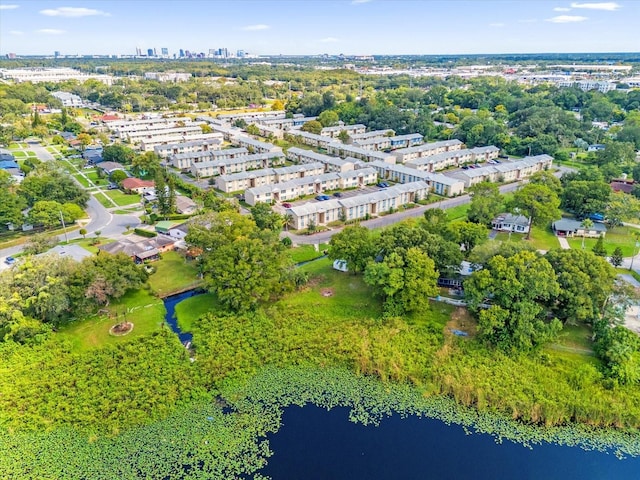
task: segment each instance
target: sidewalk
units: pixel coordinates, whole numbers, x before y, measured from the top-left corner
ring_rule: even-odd
[[[570,249],[570,246],[566,238],[562,237],[557,237],[558,240],[560,245],[561,249]]]

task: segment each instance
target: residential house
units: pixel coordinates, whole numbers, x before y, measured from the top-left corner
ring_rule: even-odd
[[[145,261],[152,261],[160,258],[160,253],[173,250],[175,241],[167,237],[157,237],[135,241],[129,238],[98,246],[98,249],[102,252],[112,254],[123,253],[132,258],[137,263],[142,263]]]
[[[104,162],[104,161],[100,163],[98,168],[103,171],[106,175],[110,175],[115,171],[119,170],[124,172],[126,173],[125,167],[121,164],[117,162]]]
[[[148,180],[144,180],[137,178],[130,177],[122,180],[122,188],[127,192],[142,194],[146,192],[155,187],[155,182]]]
[[[175,206],[177,214],[190,215],[197,211],[197,205],[191,198],[181,195],[177,195],[175,199]]]
[[[560,237],[588,237],[597,238],[601,236],[605,237],[607,229],[603,223],[593,222],[591,226],[585,227],[581,221],[567,218],[563,218],[552,223],[552,228],[556,235]]]
[[[530,219],[523,215],[516,215],[509,213],[503,213],[493,219],[491,223],[492,229],[499,231],[518,233],[528,233],[530,228]]]

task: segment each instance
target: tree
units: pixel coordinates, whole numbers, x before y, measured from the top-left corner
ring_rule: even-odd
[[[623,259],[623,253],[621,248],[620,247],[616,247],[613,252],[610,258],[610,260],[611,264],[615,267],[619,267],[622,265]]]
[[[261,232],[253,225],[252,232],[246,236],[239,236],[215,249],[203,252],[202,261],[205,283],[208,289],[216,294],[221,303],[231,310],[239,312],[255,309],[258,305],[279,296],[292,288],[293,270],[284,245],[280,242],[276,233],[266,230]]]
[[[61,204],[71,202],[83,207],[85,206],[88,199],[88,194],[80,187],[76,184],[70,176],[60,170],[59,167],[52,162],[40,164],[30,173],[25,178],[18,188],[18,193],[26,200],[29,205],[33,205],[36,201],[45,200],[55,201]]]
[[[271,110],[274,111],[283,111],[285,108],[284,103],[280,100],[275,100],[272,105]]]
[[[28,215],[28,220],[31,224],[44,226],[46,229],[61,225],[62,205],[55,201],[48,201],[44,200],[36,202],[29,212]]]
[[[160,157],[154,152],[146,152],[142,154],[135,157],[132,162],[132,169],[135,174],[139,176],[144,176],[148,175],[153,176],[161,169],[160,162]]]
[[[347,267],[352,273],[363,272],[368,262],[375,257],[377,248],[373,240],[370,230],[364,226],[358,225],[345,227],[343,230],[332,237],[329,244],[329,258],[333,260],[345,260],[347,263]]]
[[[123,145],[117,144],[106,146],[103,149],[102,156],[104,161],[109,161],[121,163],[125,165],[131,164],[131,163],[136,156],[136,153],[130,148]]]
[[[603,214],[609,202],[611,191],[611,187],[605,182],[601,180],[590,181],[588,180],[575,180],[566,182],[562,193],[562,206],[573,213],[580,218],[588,216],[595,213]]]
[[[81,228],[79,231],[80,235],[84,236],[83,237],[83,239],[86,239],[86,236],[88,232],[87,231],[85,228]]]
[[[447,228],[446,235],[447,238],[459,244],[465,252],[465,256],[468,256],[475,246],[487,240],[488,236],[488,230],[486,226],[471,222],[465,221],[457,221],[449,224]]]
[[[490,259],[485,268],[473,273],[464,285],[469,308],[479,318],[479,330],[481,337],[492,344],[508,350],[527,350],[542,344],[555,337],[563,325],[556,319],[547,322],[545,305],[557,297],[559,290],[554,271],[548,261],[534,252],[523,251],[507,259],[499,254]]]
[[[545,256],[555,272],[556,279],[560,287],[559,293],[549,305],[556,317],[565,323],[575,324],[581,322],[593,323],[602,315],[602,308],[607,299],[612,294],[616,274],[615,270],[608,264],[604,258],[598,257],[591,251],[571,249],[567,250],[558,249],[549,251]]]
[[[594,254],[600,257],[606,257],[607,253],[606,247],[604,245],[604,240],[602,236],[600,236],[597,241],[592,250]]]
[[[586,232],[592,228],[593,226],[593,222],[591,219],[587,218],[581,222],[582,234],[582,248],[584,251],[585,245],[585,238]]]
[[[527,184],[515,192],[511,204],[512,210],[518,209],[523,212],[530,218],[531,224],[544,225],[551,221],[561,217],[559,209],[560,201],[557,195],[552,189],[545,185],[537,184]],[[531,228],[526,236],[529,240],[531,233]]]
[[[348,143],[350,138],[349,134],[347,130],[341,130],[338,135],[337,137],[343,144],[347,144]]]
[[[77,139],[80,143],[81,147],[81,150],[84,151],[87,146],[91,144],[93,140],[91,136],[89,134],[85,133],[81,133],[77,135]]]
[[[24,216],[22,212],[27,206],[27,204],[24,198],[9,190],[9,186],[5,184],[6,185],[0,185],[0,225],[5,226],[8,224],[12,224],[15,226],[20,226],[24,221]],[[4,173],[4,171],[0,171],[0,175]]]
[[[124,179],[128,178],[127,173],[121,170],[114,170],[110,175],[110,180],[115,183],[120,184]]]
[[[562,184],[559,178],[554,175],[552,171],[546,170],[542,170],[535,173],[529,177],[529,183],[536,184],[544,185],[548,187],[552,190],[559,196],[561,195],[562,191]]]
[[[284,222],[283,216],[274,211],[268,203],[256,203],[256,205],[250,209],[251,214],[254,221],[259,229],[264,230],[268,229],[274,231],[279,231],[282,229]]]
[[[470,206],[467,215],[469,221],[484,225],[489,225],[494,218],[500,213],[503,207],[503,199],[498,188],[495,184],[488,182],[481,182],[469,188],[469,191],[472,197]]]
[[[260,130],[258,126],[254,124],[249,124],[245,129],[246,132],[251,135],[258,135],[260,134]]]
[[[364,279],[366,283],[374,288],[377,295],[383,297],[385,314],[389,316],[398,316],[408,312],[422,311],[428,307],[428,297],[437,295],[437,281],[438,275],[436,271],[434,262],[422,251],[418,248],[412,247],[402,254],[397,252],[393,252],[384,258],[382,262],[370,261],[365,270]]]
[[[339,116],[335,111],[327,110],[320,113],[318,117],[318,121],[320,122],[323,127],[330,127],[338,125],[339,120]]]
[[[432,233],[443,233],[448,223],[448,217],[447,212],[439,208],[432,208],[424,211],[424,220],[425,218],[424,228],[428,231]]]
[[[302,131],[317,134],[319,135],[321,132],[323,127],[321,123],[319,121],[315,120],[311,120],[302,125],[301,130]]]
[[[612,228],[622,225],[623,221],[629,219],[633,221],[636,221],[640,215],[640,200],[632,195],[622,192],[615,192],[610,197],[609,203],[606,208],[605,219],[606,223]]]
[[[633,332],[622,326],[616,326],[604,329],[603,333],[598,337],[595,350],[598,355],[603,361],[607,370],[607,375],[621,384],[632,384],[640,382],[640,341],[637,335]]]
[[[190,221],[188,234],[185,239],[188,244],[199,248],[206,252],[215,250],[228,243],[232,242],[237,238],[249,236],[257,230],[255,223],[250,217],[242,215],[238,212],[233,210],[224,210],[222,211],[209,213],[195,217]]]

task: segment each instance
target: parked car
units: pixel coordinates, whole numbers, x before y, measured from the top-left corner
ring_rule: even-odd
[[[383,188],[388,188],[389,186],[390,185],[386,182],[379,182],[377,185],[378,187]]]
[[[13,265],[15,262],[16,261],[14,257],[10,256],[9,256],[5,258],[5,264],[9,265]]]
[[[333,196],[337,198],[339,198],[343,196],[344,195],[340,192],[337,192],[333,193]]]
[[[292,204],[287,202],[282,203],[282,205],[284,208],[291,208],[292,206]]]
[[[319,201],[326,201],[330,199],[331,198],[327,195],[319,195],[314,198]]]
[[[461,168],[464,170],[468,170],[469,168],[469,166],[465,165],[464,164]]]

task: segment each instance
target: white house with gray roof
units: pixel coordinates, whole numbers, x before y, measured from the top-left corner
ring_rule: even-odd
[[[154,146],[154,152],[162,158],[166,158],[172,155],[185,153],[215,150],[220,150],[222,146],[223,140],[222,135],[218,133],[212,133],[206,134],[208,138],[191,141]]]
[[[464,192],[465,184],[461,180],[449,177],[441,174],[422,171],[399,164],[389,164],[378,161],[372,162],[369,165],[377,170],[380,179],[387,179],[395,182],[404,183],[409,183],[417,181],[423,181],[429,185],[431,191],[439,195],[450,197],[460,195]]]
[[[321,131],[321,135],[333,138],[337,138],[342,131],[346,131],[349,135],[354,134],[360,134],[366,132],[366,126],[362,124],[347,125],[341,124],[343,125],[339,125],[328,127],[324,127]]]
[[[412,147],[395,150],[393,154],[399,163],[403,163],[418,158],[461,149],[463,145],[461,141],[457,139],[449,140],[434,142]]]
[[[255,153],[261,153],[282,154],[282,148],[274,145],[270,143],[264,142],[245,136],[239,136],[234,139],[234,143],[241,147],[247,148],[250,152]]]

